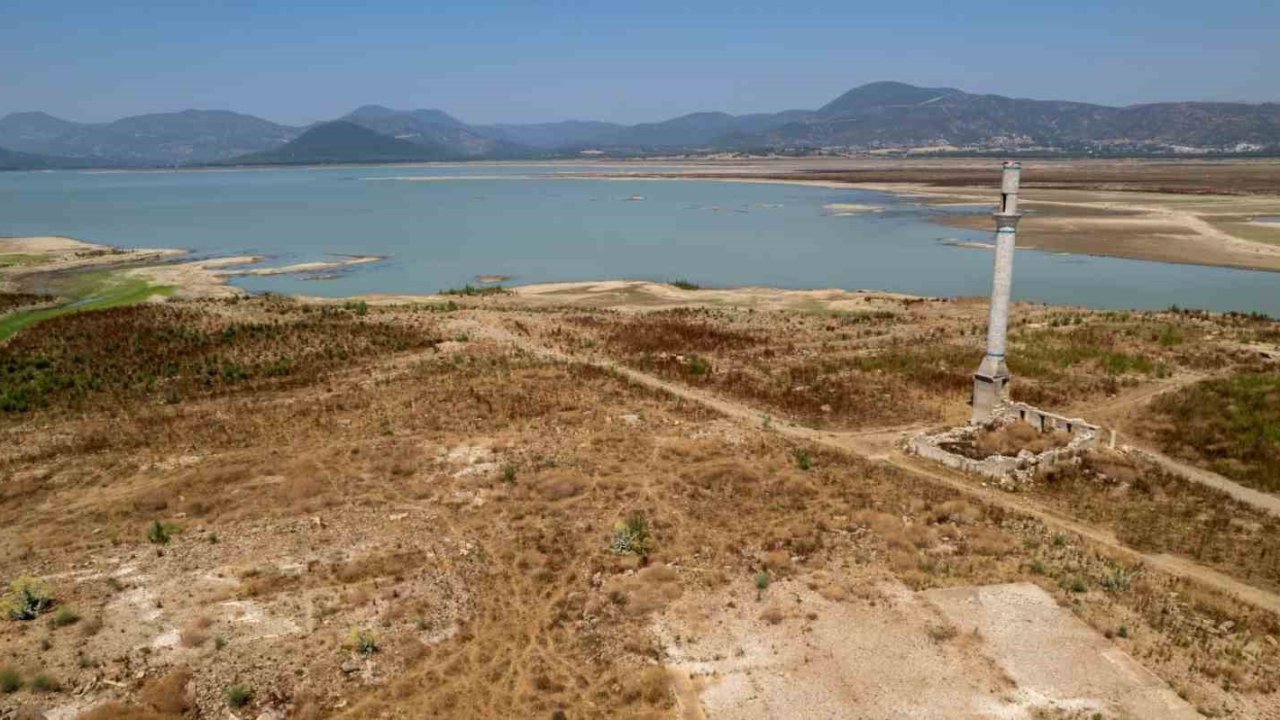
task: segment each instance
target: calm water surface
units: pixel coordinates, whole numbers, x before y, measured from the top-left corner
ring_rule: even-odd
[[[201,255],[264,254],[279,264],[331,258],[334,254],[378,254],[389,258],[324,281],[290,276],[236,279],[244,288],[332,296],[366,293],[426,293],[474,282],[477,275],[510,275],[513,283],[614,278],[661,280],[684,278],[709,286],[765,285],[792,288],[863,288],[935,295],[984,295],[990,291],[991,252],[947,243],[990,240],[990,233],[951,229],[935,223],[942,212],[986,212],[980,208],[938,210],[882,193],[796,186],[693,181],[530,179],[529,174],[568,172],[574,167],[462,166],[242,170],[207,172],[70,172],[0,173],[0,235],[58,235],[128,247],[184,247]],[[1171,305],[1280,314],[1280,274],[1023,251],[1017,254],[1014,293],[1019,299],[1110,308],[1163,308]],[[882,205],[883,212],[840,217],[823,210],[833,202]],[[405,176],[439,178],[427,181],[402,181]]]

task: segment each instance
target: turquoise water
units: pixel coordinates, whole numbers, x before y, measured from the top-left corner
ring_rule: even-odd
[[[333,258],[334,254],[378,254],[389,258],[322,281],[286,276],[236,279],[247,289],[335,296],[365,293],[426,293],[475,282],[476,275],[510,275],[513,283],[613,278],[686,279],[708,286],[766,285],[793,288],[863,288],[935,295],[984,295],[990,291],[991,252],[952,245],[946,241],[987,241],[991,234],[946,228],[934,222],[942,212],[985,212],[980,208],[938,210],[882,193],[783,185],[688,181],[530,179],[530,174],[573,171],[566,167],[464,165],[420,167],[358,167],[176,172],[72,172],[0,173],[0,235],[61,235],[127,247],[184,247],[200,255],[265,254],[278,264]],[[1014,293],[1020,299],[1108,308],[1163,308],[1171,305],[1280,314],[1280,274],[1022,251],[1017,254]],[[823,211],[831,203],[875,204],[884,211],[838,218]],[[404,176],[443,178],[429,181],[401,181]]]

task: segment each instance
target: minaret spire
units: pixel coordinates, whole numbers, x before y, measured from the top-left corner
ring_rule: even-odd
[[[985,423],[992,419],[996,410],[1008,400],[1008,385],[1010,377],[1005,357],[1009,306],[1012,281],[1013,260],[1016,243],[1016,228],[1021,215],[1018,211],[1018,196],[1021,168],[1019,162],[1004,162],[1003,167],[1000,205],[994,216],[996,227],[996,244],[987,343],[987,353],[974,376],[971,423]]]

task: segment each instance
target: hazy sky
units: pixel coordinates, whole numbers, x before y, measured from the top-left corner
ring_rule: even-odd
[[[1174,99],[1280,101],[1280,0],[1091,0],[964,3],[957,0],[883,0],[875,3],[817,0],[629,0],[625,2],[467,2],[323,0],[295,4],[278,0],[168,0],[0,0],[0,113],[39,109],[74,120],[99,121],[130,114],[195,108],[236,110],[291,124],[331,118],[362,104],[441,108],[469,122],[526,122],[576,118],[638,123],[706,109],[740,113],[818,107],[856,84],[885,79],[1026,97],[1122,104]]]

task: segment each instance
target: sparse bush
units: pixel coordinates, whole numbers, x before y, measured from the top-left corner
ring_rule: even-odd
[[[169,523],[163,523],[159,520],[155,520],[148,530],[147,538],[150,543],[158,545],[167,545],[171,540],[172,533],[177,529]]]
[[[1116,568],[1113,572],[1102,581],[1103,587],[1110,592],[1116,593],[1127,592],[1130,588],[1131,584],[1131,580],[1129,571],[1123,568]]]
[[[235,708],[245,707],[253,698],[253,692],[249,687],[238,684],[227,689],[225,696],[228,706]]]
[[[55,628],[60,628],[77,623],[82,618],[68,606],[61,606],[50,621],[50,625]]]
[[[9,694],[16,692],[22,688],[24,684],[23,679],[17,671],[11,668],[0,668],[0,693]]]
[[[669,282],[670,285],[679,289],[686,290],[700,290],[701,286],[685,279],[677,279]]]
[[[31,687],[32,691],[46,693],[57,692],[62,689],[60,682],[53,678],[45,674],[41,673],[34,676],[31,682]]]
[[[371,630],[363,629],[353,629],[349,639],[349,644],[358,654],[366,656],[376,653],[379,649],[376,637]]]
[[[220,651],[225,648],[228,643],[227,637],[219,635],[215,637],[214,641],[214,645],[215,649]]]
[[[959,631],[957,627],[949,623],[938,623],[934,624],[930,624],[927,629],[927,633],[932,640],[936,642],[944,642],[953,639],[959,635]]]
[[[642,557],[647,557],[650,551],[650,542],[648,522],[642,512],[636,511],[628,515],[626,519],[622,520],[615,524],[612,551],[617,554],[632,554]]]
[[[503,482],[510,485],[515,483],[518,470],[517,466],[513,463],[508,463],[503,467],[502,474],[502,478]]]
[[[687,359],[687,369],[690,374],[697,376],[702,376],[709,375],[712,369],[710,363],[703,358],[697,355],[690,355]]]
[[[762,599],[764,593],[771,583],[771,578],[768,572],[762,570],[757,573],[755,577],[755,584],[757,591],[757,600]]]
[[[1130,633],[1127,624],[1121,624],[1117,630],[1116,635],[1121,638],[1128,638]]]
[[[797,467],[801,470],[806,471],[811,470],[812,462],[810,454],[807,450],[801,449],[797,449],[793,452]]]
[[[21,621],[33,620],[53,607],[55,601],[47,584],[40,580],[33,578],[20,578],[12,583],[3,600],[3,607],[5,615],[12,620]]]
[[[511,294],[511,291],[501,285],[497,285],[488,287],[475,287],[470,284],[466,284],[463,288],[457,288],[443,289],[438,292],[442,295],[463,296],[479,296],[502,295]]]

